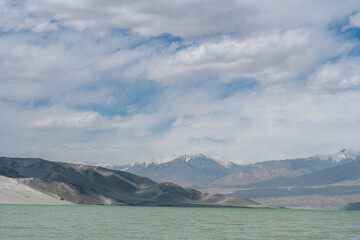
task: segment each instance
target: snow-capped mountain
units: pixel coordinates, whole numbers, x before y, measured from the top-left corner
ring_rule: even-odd
[[[360,152],[348,149],[344,149],[339,152],[331,154],[318,154],[314,156],[306,158],[291,159],[271,161],[266,161],[253,164],[243,165],[239,165],[232,162],[223,162],[215,158],[201,154],[191,156],[185,155],[179,157],[173,160],[166,162],[151,161],[120,166],[102,165],[104,167],[116,170],[120,170],[147,177],[159,182],[173,182],[182,185],[195,188],[210,187],[220,187],[218,188],[231,187],[262,182],[281,177],[288,178],[295,178],[303,175],[310,174],[332,167],[350,163],[356,161],[360,161]]]
[[[314,156],[306,158],[291,159],[272,161],[266,161],[258,163],[240,166],[239,169],[228,175],[215,181],[210,185],[220,187],[236,186],[267,181],[273,179],[282,177],[287,178],[292,178],[299,177],[303,175],[310,174],[329,168],[350,163],[356,161],[360,161],[360,152],[348,149],[344,149],[339,152],[331,154],[318,154]]]
[[[342,149],[340,152],[332,154],[319,154],[314,157],[319,159],[325,161],[330,161],[334,163],[345,163],[360,160],[360,152],[348,149]]]
[[[140,175],[149,177],[159,182],[169,181],[214,193],[221,192],[234,196],[238,196],[256,199],[270,205],[282,205],[290,207],[295,205],[319,209],[347,209],[347,204],[353,202],[359,202],[360,196],[360,152],[348,149],[344,149],[339,152],[331,154],[319,154],[305,158],[266,161],[245,165],[239,165],[232,163],[224,163],[214,158],[201,154],[193,156],[181,156],[171,161],[161,163],[154,161],[123,166],[113,166],[114,169],[123,170]]]
[[[203,154],[193,155],[194,156],[184,155],[170,161],[159,163],[155,161],[137,163],[129,165],[118,166],[114,166],[110,169],[126,171],[135,174],[148,177],[159,182],[174,182],[181,185],[189,187],[194,187],[207,186],[212,182],[233,172],[240,167],[240,166],[232,162],[223,162],[215,158]]]

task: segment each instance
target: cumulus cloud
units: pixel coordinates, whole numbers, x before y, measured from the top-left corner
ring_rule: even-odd
[[[52,30],[59,26],[65,26],[80,30],[91,29],[96,31],[100,34],[111,28],[123,28],[131,30],[142,35],[151,36],[167,33],[179,36],[207,36],[215,34],[232,33],[237,32],[244,36],[248,36],[259,31],[275,29],[281,31],[306,25],[323,26],[334,20],[340,20],[359,6],[357,1],[349,1],[345,4],[339,5],[337,1],[327,1],[326,5],[321,1],[276,1],[272,2],[254,1],[237,1],[233,0],[221,1],[174,1],[170,2],[162,0],[154,2],[142,1],[108,1],[104,2],[99,0],[65,1],[32,1],[24,0],[15,5],[12,1],[6,1],[1,4],[4,12],[2,29],[8,30],[12,29],[16,30],[27,29],[38,31],[42,30],[47,31]]]
[[[360,85],[360,70],[358,66],[360,65],[360,59],[357,57],[353,58],[343,58],[339,61],[334,62],[330,62],[323,65],[313,74],[309,78],[309,88],[313,90],[320,91],[330,92],[347,91],[359,91]]]
[[[11,1],[5,0],[0,2],[0,30],[5,32],[10,31],[14,31],[29,30],[34,32],[53,31],[58,29],[58,25],[53,22],[52,19],[45,15],[39,17],[37,13],[28,11],[25,6],[31,3],[26,1]]]
[[[122,41],[127,37],[122,38],[112,39],[115,43],[104,40],[101,45],[93,39],[88,40],[86,36],[72,32],[66,33],[42,34],[38,35],[22,33],[6,34],[0,38],[0,75],[2,86],[0,90],[0,100],[5,101],[25,102],[50,97],[57,97],[65,94],[69,94],[81,85],[88,84],[100,80],[106,75],[107,78],[137,78],[141,75],[141,71],[136,71],[142,67],[137,62],[150,57],[156,49],[154,46],[141,46],[131,49],[124,48]],[[136,68],[132,74],[129,72],[131,64],[136,64]]]
[[[89,127],[94,124],[102,118],[99,114],[91,112],[86,112],[84,113],[78,113],[67,116],[62,115],[60,116],[53,115],[51,116],[47,116],[45,117],[47,118],[36,121],[34,125],[35,128],[78,128]],[[96,127],[99,128],[99,126]]]
[[[90,0],[72,1],[24,1],[0,1],[0,151],[2,155],[43,157],[55,160],[124,163],[187,154],[206,153],[227,160],[241,160],[245,162],[303,156],[323,152],[332,152],[345,147],[357,149],[359,142],[357,134],[360,113],[356,104],[360,101],[359,58],[356,49],[357,40],[333,28],[344,22],[353,28],[358,27],[359,1],[347,1],[341,4],[337,1],[258,1],[111,1]]]
[[[35,42],[30,38],[24,39],[22,35],[14,36],[5,36],[0,39],[1,50],[0,51],[0,76],[3,87],[0,91],[0,98],[4,100],[23,101],[30,100],[51,95],[55,92],[60,91],[68,87],[72,87],[93,79],[89,70],[86,66],[92,63],[76,54],[82,51],[78,49],[73,49],[66,47],[64,43],[48,43],[44,45]]]
[[[175,56],[171,56],[165,63],[150,71],[149,78],[160,81],[173,81],[203,77],[217,77],[224,81],[230,81],[240,78],[253,78],[263,83],[269,82],[288,81],[294,78],[298,75],[310,72],[325,59],[336,56],[344,52],[348,51],[350,46],[346,47],[335,42],[329,34],[303,29],[297,29],[280,33],[274,33],[267,35],[263,35],[243,40],[228,37],[217,41],[208,41],[198,46],[191,47],[177,52]]]
[[[194,154],[200,152],[218,156],[227,160],[243,160],[243,162],[291,157],[304,156],[305,149],[309,152],[325,152],[330,148],[338,148],[340,143],[355,148],[357,136],[353,128],[357,126],[360,114],[353,106],[353,102],[358,102],[360,98],[358,93],[349,94],[341,93],[336,96],[330,95],[322,95],[316,96],[292,91],[281,94],[276,93],[260,94],[254,96],[237,94],[229,98],[210,101],[212,92],[203,92],[203,97],[196,97],[197,90],[193,89],[183,96],[169,93],[161,99],[163,103],[155,113],[141,114],[125,117],[116,117],[104,118],[95,113],[71,111],[59,108],[48,110],[26,111],[14,108],[6,109],[2,108],[2,112],[12,115],[2,119],[2,123],[6,123],[6,129],[2,128],[1,145],[7,147],[7,154],[14,155],[38,154],[58,160],[84,160],[97,162],[104,158],[114,163],[144,160],[150,157],[173,156],[185,153]],[[152,129],[165,121],[170,121],[170,125],[166,131],[153,133]],[[31,150],[30,145],[35,147]]]
[[[347,25],[342,29],[345,30],[351,28],[360,28],[360,12],[358,12],[354,14],[349,17],[349,21],[348,25]]]

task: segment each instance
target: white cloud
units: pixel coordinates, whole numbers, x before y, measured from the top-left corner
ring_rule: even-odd
[[[28,11],[26,7],[24,7],[27,3],[27,1],[9,1],[5,0],[0,2],[0,30],[5,32],[15,30],[13,31],[30,30],[34,32],[53,31],[58,29],[58,25],[53,22],[51,22],[51,18],[49,18],[49,15],[43,15],[39,16],[38,14],[34,13]]]
[[[359,91],[360,87],[360,70],[359,68],[360,64],[360,60],[358,56],[353,58],[344,58],[339,61],[335,62],[330,62],[323,65],[313,74],[309,77],[308,84],[309,88],[318,92],[321,91],[329,92],[348,91]]]
[[[350,28],[360,28],[360,12],[358,12],[354,14],[349,17],[349,21],[348,25],[347,25],[342,29],[345,30],[346,30]]]
[[[226,160],[243,159],[248,162],[289,157],[305,156],[321,152],[333,152],[344,147],[357,149],[360,143],[358,136],[360,112],[356,104],[360,102],[359,83],[359,59],[351,54],[354,42],[337,35],[329,29],[329,25],[345,19],[360,7],[357,1],[326,1],[175,1],[105,1],[95,0],[67,1],[53,0],[49,1],[22,1],[18,4],[8,1],[0,1],[0,113],[0,151],[2,155],[23,156],[37,156],[55,160],[124,163],[185,154],[206,153]],[[225,82],[237,81],[241,78],[252,78],[260,84],[252,90],[226,90],[222,97],[221,90]],[[136,79],[136,87],[141,87],[144,78],[150,78],[166,85],[154,90],[155,94],[139,91],[128,92],[128,83]],[[157,36],[164,33],[180,36],[181,41],[167,44],[149,43],[149,36]],[[358,13],[349,17],[349,25],[358,27]],[[50,102],[37,106],[35,102],[44,98]],[[136,95],[134,102],[125,102],[131,95]],[[101,113],[102,107],[110,111],[109,116]],[[137,108],[138,101],[145,101],[143,108]],[[121,117],[119,109],[128,109]],[[109,33],[119,31],[118,35]]]
[[[93,112],[83,112],[81,113],[74,113],[70,115],[62,115],[56,114],[48,116],[44,119],[39,120],[34,123],[34,127],[37,128],[81,128],[88,127],[92,126],[92,127],[96,126],[96,128],[99,128],[99,126],[94,125],[101,120],[101,116],[97,113]]]
[[[306,74],[316,68],[323,60],[348,51],[350,47],[334,41],[331,35],[321,32],[313,32],[307,29],[299,29],[278,33],[272,33],[268,35],[262,35],[242,40],[228,37],[215,41],[208,41],[197,46],[191,47],[177,52],[175,56],[170,56],[166,62],[162,64],[158,64],[157,68],[151,70],[148,76],[152,79],[164,82],[170,82],[201,77],[218,77],[224,81],[231,81],[238,78],[253,78],[263,83],[271,83],[291,80],[300,74]]]
[[[104,74],[108,78],[118,79],[127,78],[137,79],[147,69],[139,71],[143,67],[138,62],[148,58],[153,55],[154,50],[154,46],[141,46],[137,48],[127,49],[123,47],[123,42],[126,37],[115,39],[111,39],[111,41],[104,40],[100,43],[96,43],[94,39],[88,39],[86,35],[66,33],[61,33],[48,36],[19,33],[20,34],[7,34],[0,38],[0,79],[2,86],[0,89],[0,100],[18,102],[34,101],[39,99],[51,97],[62,100],[63,96],[72,93],[77,87],[97,81],[102,79]],[[135,65],[135,68],[130,73],[131,65]],[[42,38],[50,38],[48,41]],[[149,65],[152,59],[146,64]]]
[[[224,99],[217,99],[212,97],[213,92],[206,89],[190,89],[184,94],[180,94],[174,89],[162,95],[157,110],[151,113],[142,113],[125,117],[118,116],[104,117],[95,112],[70,110],[62,107],[27,109],[1,104],[0,133],[1,152],[5,155],[22,156],[38,156],[53,160],[80,161],[123,163],[186,154],[204,153],[217,156],[225,160],[242,160],[246,162],[293,157],[306,156],[320,152],[332,152],[345,147],[356,148],[360,144],[357,134],[360,113],[354,104],[360,101],[360,92],[340,92],[336,94],[319,94],[305,93],[296,88],[281,92],[259,92],[255,94],[236,94]],[[168,121],[172,124],[163,132],[153,132],[154,128]]]
[[[86,65],[91,65],[91,60],[86,59],[86,54],[79,49],[70,49],[65,46],[65,43],[48,43],[43,45],[34,43],[31,37],[23,39],[22,35],[18,36],[7,36],[0,38],[0,72],[1,83],[3,87],[0,90],[0,100],[23,101],[33,100],[38,98],[50,96],[56,92],[62,92],[69,89],[89,81],[93,80],[91,68]]]
[[[336,95],[317,95],[302,93],[295,89],[281,93],[263,93],[245,96],[239,94],[227,99],[210,101],[197,99],[192,96],[193,92],[167,102],[164,98],[163,108],[159,111],[164,115],[153,116],[159,121],[169,113],[177,119],[166,133],[154,136],[142,143],[141,147],[151,155],[164,156],[174,156],[186,153],[194,154],[199,152],[203,152],[211,155],[220,156],[224,159],[241,159],[249,162],[290,157],[308,156],[317,152],[327,152],[340,150],[343,145],[356,148],[359,143],[354,128],[358,127],[360,113],[352,104],[360,100],[360,93],[340,93]]]
[[[113,0],[104,2],[99,0],[65,1],[28,1],[24,0],[14,8],[12,1],[2,2],[1,8],[4,12],[0,27],[6,30],[15,29],[13,30],[28,29],[38,31],[42,29],[46,31],[51,30],[58,26],[67,26],[78,30],[91,29],[100,34],[105,31],[112,28],[122,28],[129,29],[142,35],[151,36],[167,33],[180,36],[207,36],[215,34],[239,32],[242,36],[248,36],[259,31],[266,31],[271,28],[281,31],[307,25],[319,27],[327,24],[333,20],[340,20],[348,14],[359,8],[357,0],[349,1],[339,6],[338,1],[329,1],[325,4],[321,1],[274,1],[270,2],[258,1],[241,1],[229,0],[220,2],[215,0],[207,1],[163,1],[117,1]]]

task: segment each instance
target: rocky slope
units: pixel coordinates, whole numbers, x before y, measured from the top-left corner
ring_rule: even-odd
[[[155,182],[148,178],[139,176],[126,172],[79,164],[64,163],[47,161],[42,159],[27,158],[10,158],[0,157],[0,175],[7,178],[16,178],[18,183],[29,187],[35,190],[53,197],[77,204],[129,205],[152,206],[214,206],[237,207],[257,207],[262,208],[263,206],[251,200],[242,198],[233,198],[218,194],[213,195],[182,187],[169,182],[159,183]]]

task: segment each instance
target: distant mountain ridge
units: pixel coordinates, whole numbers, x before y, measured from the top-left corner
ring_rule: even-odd
[[[167,161],[162,161],[152,160],[145,162],[136,162],[131,164],[119,165],[113,165],[109,163],[102,164],[98,164],[94,165],[97,166],[112,169],[116,169],[118,170],[123,169],[125,170],[131,168],[137,167],[141,167],[145,168],[151,166],[163,164],[165,164],[176,161],[180,161],[188,163],[189,162],[193,162],[200,159],[206,159],[216,164],[225,168],[231,168],[233,164],[234,165],[239,165],[232,162],[225,162],[210,156],[208,156],[204,154],[197,154],[192,156],[188,155],[183,155],[171,160]]]
[[[241,166],[231,162],[226,163],[203,154],[193,155],[194,156],[185,155],[178,157],[171,161],[162,163],[158,163],[154,161],[148,162],[136,163],[131,165],[115,166],[109,167],[115,170],[120,170],[130,172],[138,175],[145,176],[160,182],[167,181],[177,183],[177,184],[189,187],[200,187],[205,186],[209,183],[226,176],[237,170]],[[107,165],[99,165],[105,167]]]
[[[214,193],[220,192],[232,196],[239,196],[254,199],[266,205],[274,205],[290,207],[317,209],[354,209],[350,206],[360,206],[360,152],[348,149],[342,149],[341,151],[331,154],[319,154],[305,158],[265,161],[252,164],[240,165],[234,163],[222,164],[218,160],[201,154],[193,156],[183,156],[165,163],[157,163],[153,161],[148,163],[141,163],[125,166],[118,166],[117,168],[145,176],[150,176],[160,181],[168,180],[201,190]]]
[[[313,157],[292,159],[266,161],[253,164],[243,165],[239,165],[233,162],[225,163],[217,159],[201,154],[192,156],[184,155],[170,161],[163,163],[158,163],[154,161],[149,162],[137,163],[131,165],[115,166],[106,166],[112,169],[126,171],[153,179],[160,182],[165,181],[169,181],[186,186],[195,188],[214,187],[226,187],[242,185],[261,182],[281,177],[288,178],[293,178],[312,173],[336,166],[356,161],[360,161],[360,152],[348,149],[342,149],[340,152],[332,154],[318,154]]]
[[[358,151],[347,149],[343,148],[340,152],[332,154],[318,154],[313,157],[325,161],[331,161],[334,163],[338,163],[342,164],[354,161],[359,161],[360,159],[360,152]]]
[[[295,177],[276,177],[261,182],[251,183],[243,185],[236,185],[226,187],[234,191],[229,192],[229,196],[240,196],[254,199],[265,204],[276,205],[276,204],[287,207],[292,207],[296,205],[301,208],[324,209],[356,209],[352,206],[360,206],[360,162],[358,158],[352,159],[346,157],[339,161],[335,161],[333,166],[317,171],[299,176]]]
[[[303,175],[310,174],[329,168],[349,163],[356,161],[360,161],[360,152],[343,148],[340,152],[332,154],[318,154],[314,156],[306,158],[290,159],[272,161],[268,161],[246,165],[242,165],[238,170],[231,174],[215,181],[209,185],[211,186],[222,187],[226,187],[239,185],[243,185],[266,181],[276,178],[282,177],[287,178],[295,178]]]
[[[167,182],[158,183],[146,177],[138,176],[128,172],[112,170],[88,165],[46,161],[38,158],[12,158],[0,157],[0,180],[7,184],[24,185],[38,191],[61,200],[77,204],[102,205],[128,205],[151,206],[201,206],[242,207],[251,207],[262,208],[263,206],[249,199],[228,197],[220,194],[213,194],[203,193],[193,189],[182,187],[173,183]],[[0,204],[2,201],[2,195],[8,195],[11,188],[0,194]]]

